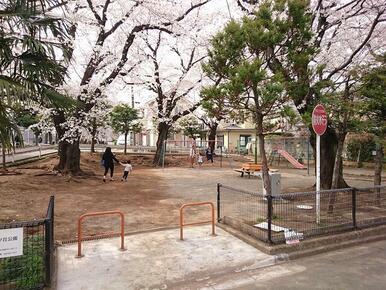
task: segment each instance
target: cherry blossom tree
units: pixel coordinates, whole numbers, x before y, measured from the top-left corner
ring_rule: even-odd
[[[112,105],[110,101],[106,97],[101,97],[98,101],[88,113],[85,117],[85,128],[90,135],[91,143],[90,149],[91,153],[95,153],[95,145],[97,141],[97,137],[102,129],[106,129],[108,127],[109,119],[109,115],[112,109]]]
[[[178,24],[185,21],[194,11],[208,2],[210,0],[175,1],[165,0],[161,1],[141,0],[128,1],[124,0],[119,1],[103,0],[75,0],[67,2],[67,17],[73,24],[72,28],[73,46],[72,54],[73,66],[68,69],[69,79],[63,89],[68,94],[76,98],[76,107],[70,111],[56,110],[53,119],[60,139],[59,150],[60,159],[57,169],[67,172],[76,173],[80,171],[80,155],[79,144],[84,120],[89,113],[109,86],[123,77],[128,76],[140,61],[137,56],[140,48],[136,43],[138,36],[147,31],[162,31],[168,34],[172,34],[179,30]]]
[[[142,39],[146,45],[145,53],[151,65],[146,61],[141,68],[141,74],[138,76],[154,97],[156,101],[156,107],[155,112],[158,123],[157,128],[158,137],[156,144],[157,148],[153,163],[155,165],[160,165],[162,161],[162,153],[164,142],[167,138],[169,131],[179,119],[191,113],[200,106],[199,100],[194,101],[194,96],[198,96],[198,91],[202,80],[202,76],[200,63],[206,55],[206,51],[204,47],[200,47],[197,38],[185,36],[174,37],[166,33],[160,31],[155,34],[150,33]]]

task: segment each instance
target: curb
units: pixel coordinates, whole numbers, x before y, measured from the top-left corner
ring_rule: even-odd
[[[300,258],[316,255],[327,252],[334,251],[349,247],[352,247],[367,243],[374,242],[382,240],[386,240],[386,234],[382,234],[382,235],[373,236],[368,238],[364,238],[355,240],[352,240],[345,242],[337,244],[333,244],[326,246],[319,247],[312,249],[295,252],[294,252],[287,254],[289,259],[290,260],[294,260]]]
[[[41,157],[37,156],[36,157],[32,157],[15,161],[16,162],[7,162],[6,165],[8,167],[13,167],[30,163],[41,160],[46,159],[52,155],[57,155],[57,152],[52,152],[50,153],[42,154]]]
[[[273,256],[277,260],[276,263],[278,263],[323,253],[363,244],[382,240],[386,240],[386,226],[379,226],[353,231],[346,232],[328,236],[318,237],[301,242],[302,249],[297,246],[289,246],[284,244],[280,245],[268,245],[248,235],[223,224],[217,224],[217,226],[259,250],[265,253]]]

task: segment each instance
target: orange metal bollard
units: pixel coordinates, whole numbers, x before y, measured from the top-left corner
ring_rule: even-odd
[[[79,258],[85,256],[81,254],[81,244],[82,238],[88,238],[86,237],[82,237],[82,231],[81,224],[83,219],[87,217],[95,216],[114,215],[119,215],[121,219],[121,224],[120,222],[121,228],[120,234],[121,238],[121,250],[125,250],[124,245],[124,214],[120,211],[106,211],[102,212],[97,212],[87,213],[80,216],[78,220],[78,253],[76,257]],[[103,237],[106,237],[106,235],[101,234],[103,235],[93,236],[93,238]],[[110,233],[109,236],[113,235],[119,233]]]
[[[183,227],[186,226],[195,225],[206,224],[210,222],[211,222],[212,226],[212,235],[215,235],[215,219],[214,206],[212,202],[199,202],[195,203],[183,204],[180,209],[180,240],[183,240]],[[200,206],[203,205],[210,205],[211,207],[211,221],[196,222],[194,223],[184,224],[183,213],[184,208],[187,207]]]

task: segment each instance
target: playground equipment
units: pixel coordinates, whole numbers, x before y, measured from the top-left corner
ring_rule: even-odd
[[[215,225],[214,220],[215,222],[214,206],[212,202],[196,202],[198,203],[193,203],[183,204],[180,209],[180,240],[183,240],[183,227],[186,226],[196,225],[205,224],[211,222],[212,226],[212,235],[215,236]],[[197,206],[201,206],[202,205],[210,205],[211,209],[211,220],[209,221],[196,222],[192,223],[184,224],[184,219],[183,212],[184,208],[189,207]]]
[[[97,236],[93,236],[93,238],[101,238],[118,234],[120,234],[121,240],[121,245],[120,250],[124,251],[125,250],[124,245],[124,214],[120,211],[106,211],[102,212],[97,212],[87,213],[80,216],[78,220],[78,252],[76,257],[79,258],[85,256],[81,254],[82,229],[81,227],[83,219],[87,217],[97,216],[114,215],[119,215],[120,217],[120,233],[116,233],[102,234]],[[85,238],[90,238],[88,237],[82,237]]]
[[[277,149],[272,151],[269,159],[269,163],[272,164],[275,157],[279,156],[278,163],[279,166],[280,162],[280,157],[282,157],[286,159],[294,168],[299,169],[306,169],[307,167],[305,166],[297,160],[290,154],[285,150],[281,149]]]
[[[295,168],[300,169],[306,169],[306,167],[295,159],[295,158],[286,151],[282,149],[280,149],[276,151],[282,156],[294,166]]]

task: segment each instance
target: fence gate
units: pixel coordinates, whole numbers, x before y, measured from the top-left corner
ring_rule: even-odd
[[[50,286],[53,272],[54,230],[54,197],[51,196],[48,207],[46,217],[43,219],[21,222],[15,222],[4,224],[0,224],[0,290],[18,290],[43,289],[44,286]]]

